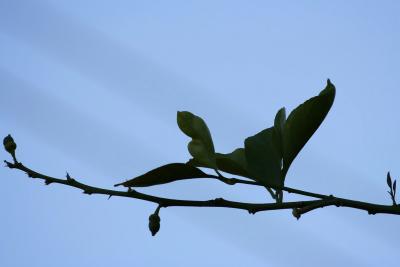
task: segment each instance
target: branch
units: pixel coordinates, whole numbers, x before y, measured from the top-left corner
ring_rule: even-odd
[[[268,185],[267,188],[272,188],[279,191],[285,191],[289,193],[292,193],[310,197],[322,199],[327,199],[331,197],[328,195],[319,194],[305,191],[292,188],[283,186]],[[266,187],[265,184],[257,183],[259,182],[245,180],[236,178],[227,178],[219,176],[214,176],[216,177],[211,177],[219,180],[229,185],[241,184],[254,185],[264,187]]]
[[[302,216],[301,215],[316,209],[318,208],[322,208],[328,206],[335,205],[338,207],[340,206],[340,202],[339,199],[332,196],[330,196],[330,199],[326,199],[314,202],[304,207],[298,208],[294,208],[292,212],[293,216],[298,219]]]
[[[46,185],[54,183],[69,186],[80,189],[86,194],[95,194],[133,198],[156,203],[161,207],[170,207],[174,206],[187,207],[218,207],[240,209],[245,210],[252,214],[262,211],[289,209],[297,209],[299,212],[304,213],[320,207],[335,205],[338,207],[348,207],[366,211],[370,214],[375,214],[379,213],[400,215],[400,206],[396,205],[382,205],[328,196],[306,192],[295,189],[283,187],[282,189],[288,192],[298,194],[318,196],[322,200],[317,200],[275,203],[247,203],[231,201],[220,198],[205,201],[187,200],[181,200],[165,198],[142,193],[135,190],[122,191],[112,190],[90,186],[79,182],[75,179],[71,178],[68,173],[66,179],[62,179],[48,176],[32,170],[27,167],[20,162],[12,162],[4,161],[9,169],[17,169],[23,171],[30,177],[44,180]]]

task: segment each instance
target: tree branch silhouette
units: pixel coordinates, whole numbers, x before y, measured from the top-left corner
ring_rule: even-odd
[[[294,217],[298,219],[304,214],[320,208],[331,206],[352,208],[365,211],[373,215],[378,213],[400,215],[400,206],[396,202],[396,180],[392,180],[389,171],[386,178],[392,205],[383,205],[342,198],[334,196],[305,191],[285,186],[286,175],[293,161],[326,117],[333,103],[335,96],[335,87],[328,78],[326,87],[319,94],[307,100],[292,111],[287,118],[285,108],[281,108],[276,114],[273,126],[245,139],[243,148],[238,148],[229,154],[216,153],[209,129],[203,119],[187,111],[177,112],[177,123],[182,132],[191,139],[188,145],[188,150],[192,157],[187,163],[172,163],[161,166],[146,173],[124,182],[113,185],[126,187],[127,191],[113,190],[91,186],[80,182],[67,174],[65,179],[52,177],[35,171],[27,167],[17,160],[15,153],[17,146],[10,134],[3,139],[4,148],[12,155],[13,162],[5,161],[7,167],[25,172],[30,177],[44,180],[46,185],[55,184],[60,184],[80,189],[87,195],[96,194],[132,198],[152,202],[158,205],[156,210],[149,218],[149,229],[154,236],[160,228],[160,219],[159,214],[160,208],[173,207],[212,207],[229,208],[245,210],[252,214],[263,211],[291,209]],[[215,179],[228,185],[243,184],[262,187],[266,189],[275,201],[274,203],[253,203],[239,202],[218,198],[207,200],[186,200],[166,198],[143,193],[136,190],[137,187],[145,187],[169,183],[187,179]],[[317,199],[291,202],[283,202],[283,192],[291,193]],[[224,177],[220,171],[250,179],[230,178]],[[215,171],[216,175],[208,174],[202,171],[199,167],[206,168]]]
[[[155,203],[164,208],[169,207],[214,207],[231,208],[245,210],[252,214],[263,211],[290,209],[294,209],[293,214],[296,218],[305,213],[315,209],[333,205],[337,207],[347,207],[366,211],[370,214],[391,214],[400,215],[400,205],[383,205],[364,202],[341,198],[330,195],[317,194],[287,187],[277,188],[287,192],[318,198],[320,200],[315,200],[275,203],[253,203],[237,202],[219,198],[204,201],[192,200],[186,200],[172,199],[160,197],[142,193],[131,189],[124,191],[113,190],[96,187],[84,184],[71,177],[68,173],[65,179],[52,177],[35,171],[27,167],[18,161],[10,162],[5,160],[6,166],[11,169],[17,169],[26,173],[31,178],[43,179],[46,185],[55,184],[60,184],[80,189],[86,194],[90,195],[94,194],[132,198]]]

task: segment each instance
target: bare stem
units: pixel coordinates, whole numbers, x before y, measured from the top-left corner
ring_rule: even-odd
[[[72,178],[67,174],[66,180],[45,175],[32,170],[25,166],[20,162],[15,161],[14,163],[4,161],[7,167],[20,170],[24,172],[30,177],[44,180],[46,185],[54,183],[68,186],[80,189],[86,194],[98,194],[110,196],[115,196],[132,198],[157,203],[160,207],[170,207],[174,206],[189,207],[218,207],[240,209],[245,210],[253,214],[262,211],[288,209],[294,209],[303,214],[317,208],[333,205],[340,207],[347,207],[366,211],[370,214],[375,214],[380,213],[400,215],[400,206],[396,205],[382,205],[346,199],[313,193],[286,187],[276,188],[287,192],[292,193],[319,198],[321,200],[316,200],[276,203],[248,203],[231,201],[220,198],[205,201],[189,200],[183,200],[164,198],[142,193],[135,190],[122,191],[112,190],[90,186],[77,181],[76,179]]]

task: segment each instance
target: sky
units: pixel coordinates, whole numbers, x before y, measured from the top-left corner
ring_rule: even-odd
[[[28,167],[56,177],[64,177],[67,171],[80,182],[106,188],[166,163],[187,161],[190,157],[186,148],[189,139],[176,126],[176,111],[187,110],[201,116],[210,128],[217,151],[225,153],[242,146],[245,138],[271,126],[277,110],[284,105],[288,112],[323,89],[329,77],[337,89],[335,102],[325,121],[294,162],[286,179],[286,185],[304,190],[382,204],[390,204],[385,175],[390,170],[394,179],[400,177],[399,157],[400,145],[399,94],[398,85],[400,54],[400,3],[396,1],[105,1],[98,0],[40,1],[0,0],[0,136],[12,134],[18,146],[16,157]],[[160,210],[161,230],[154,238],[148,230],[148,217],[156,208],[155,204],[137,200],[83,195],[80,190],[59,185],[44,186],[42,181],[29,179],[21,172],[0,167],[0,211],[0,266],[14,267],[59,266],[349,266],[398,266],[400,217],[391,215],[369,215],[365,212],[346,208],[329,207],[305,214],[297,221],[289,210],[266,212],[250,215],[245,211],[217,208],[191,208],[173,207]],[[264,190],[244,185],[230,186],[214,181],[188,181],[140,189],[146,193],[168,197],[205,200],[220,197],[232,200],[263,203],[272,201]],[[286,200],[309,199],[298,196],[285,195]],[[10,156],[2,149],[0,158],[10,160]]]

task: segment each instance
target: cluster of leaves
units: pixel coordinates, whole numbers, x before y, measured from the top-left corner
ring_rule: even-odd
[[[168,183],[184,179],[205,178],[215,178],[216,176],[207,174],[197,167],[213,169],[217,173],[218,177],[223,178],[220,171],[248,178],[265,186],[277,202],[282,202],[282,192],[279,188],[284,186],[285,178],[290,166],[300,151],[319,127],[329,111],[334,101],[335,95],[335,87],[328,78],[326,87],[316,96],[308,100],[293,110],[286,119],[286,108],[281,108],[276,114],[273,126],[245,139],[243,147],[235,149],[232,153],[225,154],[216,152],[209,129],[203,119],[187,111],[177,112],[177,122],[179,127],[191,140],[188,145],[188,150],[192,157],[187,163],[173,163],[162,166],[132,179],[116,185],[122,185],[126,187],[142,187]]]
[[[29,177],[43,179],[46,185],[57,183],[81,189],[86,194],[98,194],[136,198],[159,204],[154,213],[149,216],[149,229],[153,236],[159,231],[161,220],[159,214],[160,208],[173,206],[212,207],[226,207],[244,209],[253,214],[262,210],[293,209],[292,215],[298,219],[303,214],[325,206],[349,207],[364,210],[370,214],[383,213],[400,215],[400,206],[396,204],[396,180],[392,181],[390,173],[387,174],[387,184],[393,205],[387,206],[357,201],[304,191],[284,186],[286,175],[293,161],[324,120],[334,101],[335,95],[335,86],[328,80],[325,88],[316,96],[311,98],[293,110],[286,119],[285,108],[278,109],[272,126],[244,140],[244,145],[226,154],[216,152],[210,131],[203,119],[187,111],[177,112],[177,123],[182,132],[192,139],[188,144],[188,150],[192,157],[187,163],[173,163],[161,166],[135,178],[115,185],[128,187],[128,192],[112,190],[90,186],[82,183],[70,177],[68,173],[65,179],[56,178],[33,171],[17,161],[15,153],[17,146],[10,134],[3,139],[4,149],[12,156],[13,162],[4,161],[7,167],[25,172]],[[133,187],[145,187],[173,182],[186,179],[199,179],[202,178],[214,178],[231,185],[238,183],[249,184],[265,187],[276,202],[263,204],[234,202],[218,198],[206,201],[179,200],[163,198],[137,192]],[[283,203],[283,191],[316,198],[319,200],[288,202]],[[248,179],[228,178],[224,177],[221,172],[243,177]],[[216,175],[208,174],[199,168],[215,170]]]

